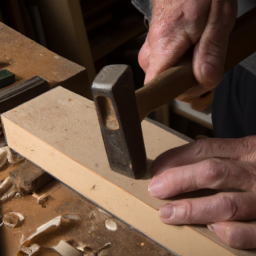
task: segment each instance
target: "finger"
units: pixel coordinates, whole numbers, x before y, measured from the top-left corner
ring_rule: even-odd
[[[224,67],[226,55],[227,46],[230,33],[235,23],[237,10],[237,5],[236,1],[230,0],[225,0],[221,1],[217,0],[212,0],[211,10],[207,24],[205,29],[199,42],[196,46],[194,52],[193,67],[195,76],[198,82],[207,88],[211,89],[218,85],[222,78],[224,71]]]
[[[150,61],[148,69],[146,75],[144,84],[146,84],[154,78],[156,77],[164,71],[173,66],[184,54],[190,47],[192,43],[188,37],[185,32],[177,35],[175,34],[169,35],[163,35],[162,37],[154,36],[151,37],[154,38],[154,42],[149,41],[150,47]]]
[[[229,158],[234,160],[249,161],[253,161],[255,158],[256,146],[256,136],[249,136],[244,138],[236,139],[225,139],[207,138],[201,139],[185,145],[169,150],[160,155],[155,161],[153,167],[154,172],[158,174],[168,169],[178,166],[182,166],[192,164],[206,159],[213,158]]]
[[[151,196],[163,199],[175,196],[183,193],[197,190],[205,188],[216,189],[225,189],[232,188],[250,191],[255,190],[255,169],[254,164],[244,162],[213,158],[196,163],[191,165],[172,168],[167,170],[164,172],[153,177],[149,185],[148,189],[151,195]]]
[[[240,222],[228,221],[226,222],[219,222],[207,225],[209,229],[215,233],[221,240],[229,246],[234,248],[241,249],[252,249],[256,248],[256,222]]]
[[[138,57],[138,61],[140,66],[146,74],[149,65],[150,49],[148,42],[148,38],[147,37],[139,53]]]
[[[256,206],[256,198],[254,193],[250,192],[236,193],[222,193],[211,196],[193,199],[186,199],[177,201],[173,201],[161,207],[159,211],[159,215],[162,221],[167,224],[179,225],[184,224],[205,224],[215,222],[225,221],[232,220],[251,220],[255,218]]]

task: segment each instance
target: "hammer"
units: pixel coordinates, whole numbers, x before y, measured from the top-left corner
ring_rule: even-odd
[[[146,154],[140,122],[152,111],[170,102],[170,101],[194,86],[198,84],[193,74],[191,58],[191,54],[189,52],[176,66],[167,70],[135,92],[134,88],[132,72],[129,66],[125,65],[112,65],[104,67],[96,77],[92,86],[92,92],[102,134],[109,163],[112,170],[135,179],[141,178],[146,171],[147,167],[146,162]],[[238,19],[234,28],[230,36],[225,67],[225,72],[256,51],[256,7]]]

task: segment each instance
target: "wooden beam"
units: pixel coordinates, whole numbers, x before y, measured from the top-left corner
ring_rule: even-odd
[[[162,224],[158,216],[158,208],[168,201],[153,199],[149,196],[147,189],[151,176],[150,169],[144,178],[140,180],[135,180],[121,175],[110,170],[107,159],[93,102],[67,90],[62,87],[58,87],[2,115],[2,120],[8,145],[13,149],[46,171],[94,202],[159,243],[178,254],[194,256],[203,255],[254,255],[249,251],[235,250],[221,244],[216,236],[205,227],[201,230],[190,226],[174,226]],[[175,134],[145,120],[142,125],[149,166],[158,155],[168,149],[187,143],[186,139],[176,136]]]

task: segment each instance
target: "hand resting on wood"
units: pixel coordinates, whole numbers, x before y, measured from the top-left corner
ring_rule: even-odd
[[[205,188],[216,189],[237,189],[239,192],[221,192],[214,195],[198,198],[188,199],[184,199],[171,202],[160,208],[159,213],[161,219],[164,223],[177,225],[184,224],[207,224],[208,228],[216,234],[223,242],[232,247],[243,249],[256,248],[256,215],[256,136],[251,136],[238,139],[201,139],[180,147],[169,150],[158,157],[155,161],[153,167],[155,174],[149,186],[149,192],[154,197],[162,199],[172,197],[186,192],[193,191]]]

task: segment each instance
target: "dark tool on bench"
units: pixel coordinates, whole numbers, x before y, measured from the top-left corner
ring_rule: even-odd
[[[3,113],[39,95],[49,90],[47,81],[42,78],[39,76],[35,76],[28,80],[18,84],[11,86],[0,91],[0,113]]]
[[[193,75],[191,57],[183,58],[175,67],[168,69],[146,85],[135,92],[134,91],[133,79],[131,69],[125,65],[117,65],[107,66],[102,69],[95,79],[92,86],[92,91],[107,155],[111,169],[117,172],[133,178],[140,178],[146,171],[146,154],[140,122],[152,111],[170,102],[170,101],[197,84],[196,80]],[[256,8],[255,8],[238,19],[229,41],[225,71],[227,71],[244,59],[256,51],[256,16]]]
[[[14,74],[11,72],[5,69],[4,69],[0,71],[0,88],[6,87],[7,86],[15,82],[15,74]]]

